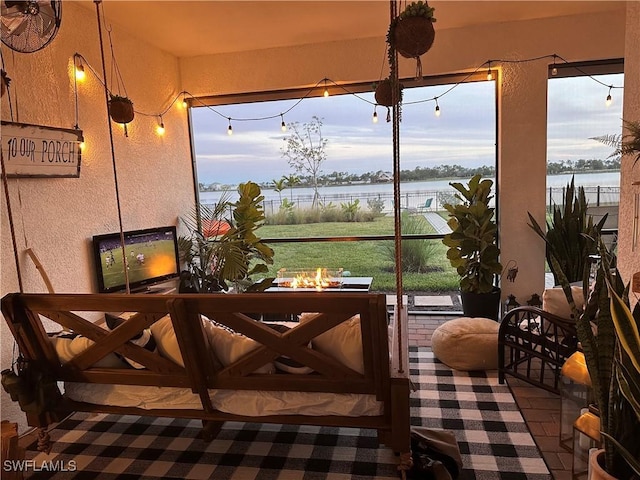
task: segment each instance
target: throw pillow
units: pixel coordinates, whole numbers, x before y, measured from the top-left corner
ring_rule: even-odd
[[[49,334],[50,340],[62,364],[69,362],[76,356],[83,352],[96,342],[72,332],[58,332],[60,333]],[[101,368],[127,368],[127,364],[121,361],[119,357],[111,352],[91,366]]]
[[[204,320],[203,324],[212,352],[225,367],[240,359],[244,355],[259,347],[259,343],[252,339],[224,327],[209,319]],[[257,369],[254,373],[274,373],[275,369],[273,363],[268,363]]]
[[[285,355],[281,355],[274,361],[274,365],[277,370],[288,373],[297,374],[308,374],[313,372],[313,369]],[[291,328],[283,324],[272,323],[265,323],[265,325],[282,334],[286,333]]]
[[[157,345],[149,329],[145,329],[139,334],[131,338],[130,342],[152,352],[157,352]],[[109,330],[113,330],[128,320],[120,316],[105,313],[105,320]],[[121,355],[117,354],[120,357],[132,367],[138,369],[145,369],[145,366],[135,361]]]
[[[160,354],[177,364],[184,367],[184,363],[178,343],[176,335],[172,324],[170,315],[167,315],[162,318],[150,326],[151,333],[157,344]]]
[[[359,314],[339,324],[322,334],[312,340],[312,344],[313,348],[337,360],[341,363],[355,371],[362,374],[364,373],[363,349]],[[319,315],[318,313],[304,313],[300,315],[300,323],[304,323],[310,321]]]
[[[553,288],[545,289],[542,296],[542,310],[549,312],[562,318],[568,319],[572,318],[572,312],[563,290],[561,287],[555,287]],[[578,309],[581,310],[584,308],[584,297],[582,287],[576,286],[571,286],[572,295]]]

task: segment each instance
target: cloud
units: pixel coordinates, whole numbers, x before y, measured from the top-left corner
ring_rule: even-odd
[[[383,170],[391,172],[393,163],[392,124],[385,121],[386,107],[377,106],[378,123],[371,122],[375,102],[372,91],[357,95],[348,95],[231,105],[210,108],[193,108],[192,114],[198,178],[201,183],[238,183],[249,179],[264,182],[294,173],[282,155],[283,141],[292,131],[281,133],[280,126],[282,119],[288,124],[310,122],[315,115],[323,121],[322,134],[328,140],[327,159],[322,168],[324,173],[339,171],[354,173]],[[445,85],[405,89],[400,128],[400,146],[401,168],[430,167],[446,164],[470,166],[494,165],[496,156],[496,129],[495,86],[493,82],[474,82],[455,86]],[[603,103],[610,85],[622,85],[622,75],[598,77],[600,84],[591,77],[549,80],[548,97],[548,161],[606,158],[612,149],[590,138],[601,135],[618,133],[621,129],[622,90],[613,90],[614,103],[608,110]],[[441,116],[434,116],[434,97],[438,97]],[[232,118],[233,136],[227,135],[228,117]]]

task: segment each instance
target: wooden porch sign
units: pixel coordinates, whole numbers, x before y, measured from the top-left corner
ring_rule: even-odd
[[[2,145],[1,149],[6,171],[8,177],[79,177],[80,172],[81,154],[80,144],[83,140],[82,131],[77,130],[2,121]]]

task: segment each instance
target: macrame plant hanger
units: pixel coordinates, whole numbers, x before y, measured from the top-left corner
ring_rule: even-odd
[[[106,74],[106,69],[103,40],[100,11],[100,5],[103,0],[94,0],[96,6],[96,10],[101,56],[102,68],[104,83],[105,105],[107,115],[110,147],[114,180],[115,193],[117,208],[123,267],[125,277],[126,293],[131,293],[130,288],[129,272],[128,271],[126,261],[125,243],[121,210],[116,162],[113,135],[112,124],[109,112],[109,102],[110,98]]]
[[[20,293],[24,292],[21,270],[18,253],[13,215],[7,177],[3,152],[4,150],[0,149],[0,173],[4,190],[6,207],[14,258],[18,284]],[[10,80],[5,74],[1,80],[3,83],[6,93],[10,110],[10,117],[13,122],[14,117],[13,106],[11,96],[11,90],[9,84]],[[4,56],[2,56],[0,51],[1,68],[3,73],[5,73]],[[16,103],[16,110],[17,108],[17,101]]]
[[[394,311],[397,343],[397,365],[398,373],[403,374],[408,367],[405,363],[405,353],[403,349],[403,343],[402,326],[408,321],[407,314],[403,301],[402,254],[401,244],[402,240],[400,200],[400,166],[399,131],[401,112],[401,96],[399,86],[397,66],[398,56],[396,49],[389,44],[390,74],[392,114],[393,148],[393,190],[394,218],[395,275],[396,283],[396,299]],[[413,464],[411,451],[408,452],[401,452],[398,467],[402,480],[406,480],[406,474]],[[390,0],[390,25],[398,15],[398,8],[396,0]]]
[[[404,356],[401,350],[403,345],[402,330],[401,326],[407,319],[403,301],[402,255],[401,242],[401,233],[400,184],[400,166],[399,135],[400,113],[401,109],[400,102],[400,95],[397,66],[398,60],[397,52],[393,46],[388,46],[391,50],[389,54],[390,64],[390,74],[392,107],[393,155],[393,182],[394,226],[395,266],[396,294],[395,317],[398,354],[398,369],[400,373],[404,373]],[[390,23],[398,16],[397,0],[390,0]]]

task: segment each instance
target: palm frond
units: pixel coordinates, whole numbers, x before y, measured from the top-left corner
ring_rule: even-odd
[[[604,135],[590,138],[613,148],[615,149],[607,158],[620,157],[628,155],[635,156],[634,164],[640,160],[640,121],[629,121],[623,119],[623,126],[627,131],[627,133]]]

